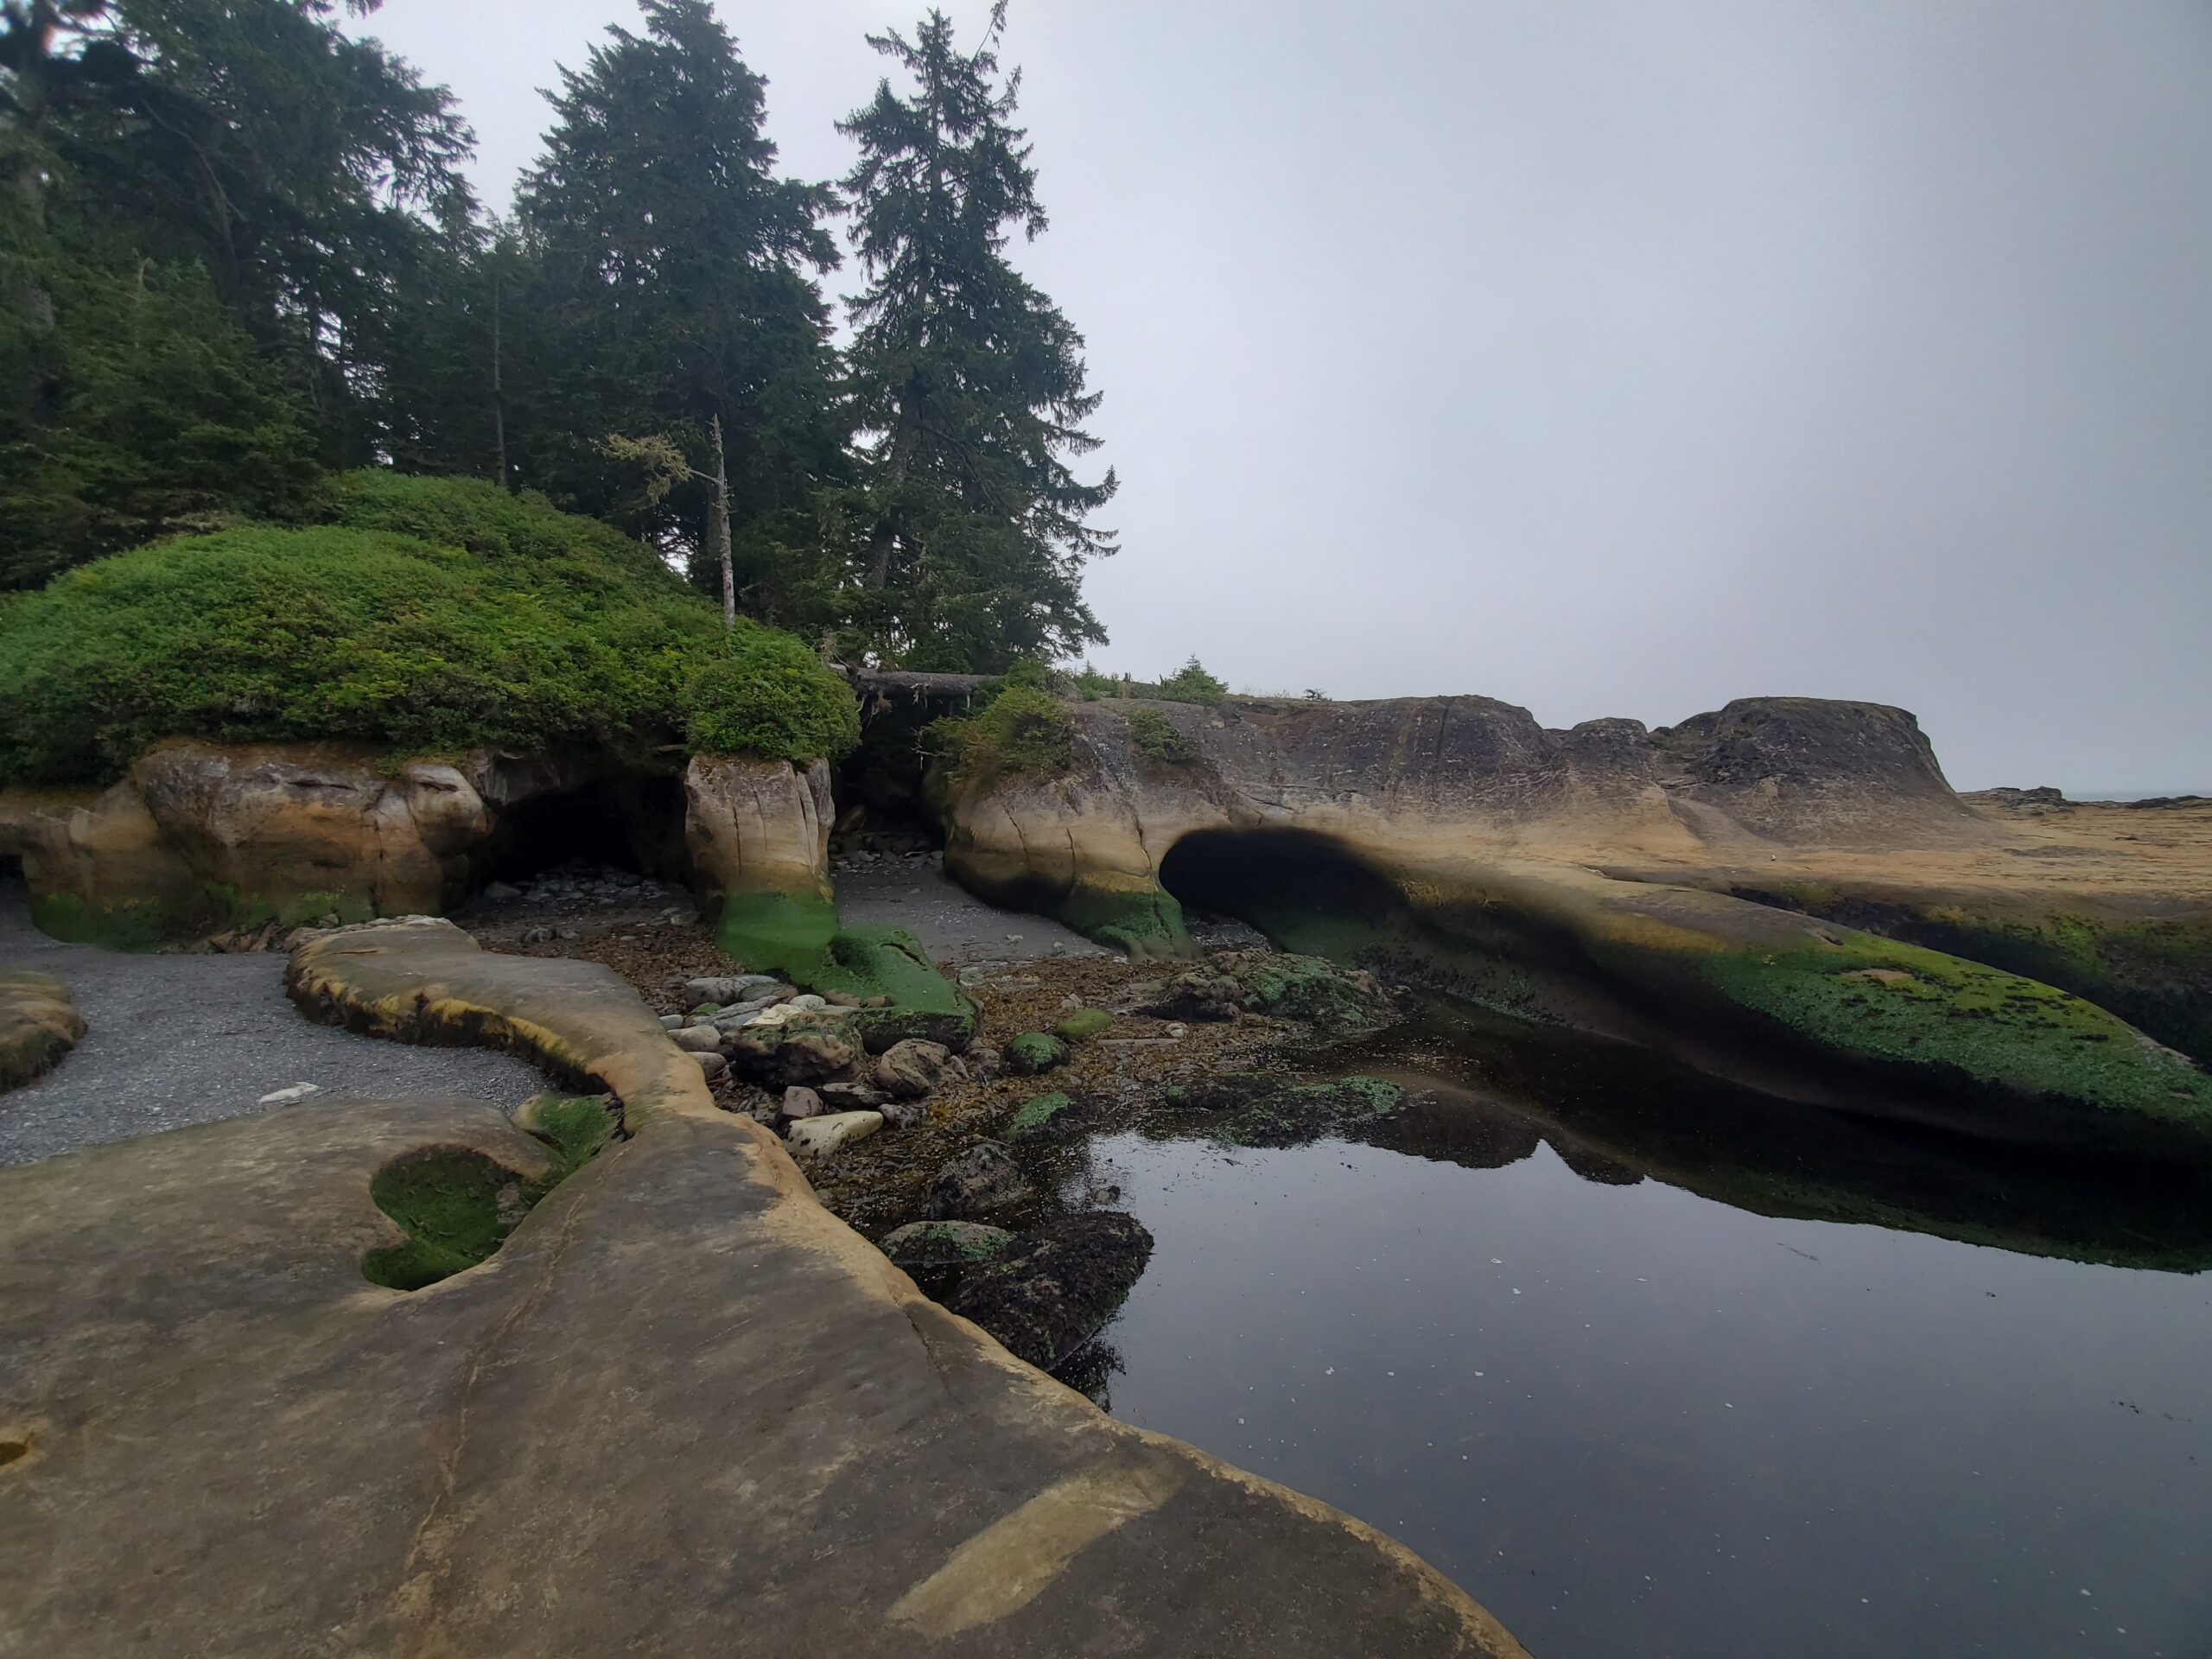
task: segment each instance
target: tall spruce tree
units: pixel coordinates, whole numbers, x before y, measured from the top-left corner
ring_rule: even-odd
[[[963,54],[944,14],[932,10],[911,41],[894,31],[868,38],[912,77],[905,93],[884,80],[872,102],[839,125],[861,151],[844,185],[855,217],[855,242],[869,283],[849,304],[855,329],[848,359],[858,423],[873,438],[862,619],[874,626],[877,652],[916,667],[995,671],[1022,656],[1065,653],[1106,637],[1079,592],[1084,561],[1114,551],[1111,537],[1085,522],[1117,487],[1111,469],[1095,485],[1079,481],[1067,462],[1098,447],[1082,427],[1100,400],[1086,390],[1082,338],[1052,302],[1015,271],[1005,254],[1013,229],[1033,239],[1047,227],[1024,130],[1014,126],[1020,71],[1000,81],[995,45],[1005,25],[1005,0],[999,0],[982,44]]]
[[[575,506],[626,522],[690,555],[702,587],[720,589],[713,480],[726,466],[728,512],[747,608],[782,621],[818,621],[829,606],[836,573],[821,567],[818,496],[842,482],[848,445],[836,394],[829,312],[814,275],[835,268],[840,256],[821,221],[836,207],[832,189],[776,175],[776,147],[763,133],[766,82],[747,66],[707,0],[642,0],[643,34],[613,27],[581,72],[564,71],[543,157],[524,178],[517,208],[543,268],[535,403],[543,416],[520,436],[525,478]],[[683,451],[685,470],[647,480],[606,441],[667,438]],[[753,581],[769,565],[806,566],[805,580]],[[712,454],[719,420],[723,453]]]

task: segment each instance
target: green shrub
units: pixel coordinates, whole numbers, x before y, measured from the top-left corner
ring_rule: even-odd
[[[1180,764],[1194,759],[1197,752],[1188,738],[1167,717],[1155,709],[1135,709],[1127,716],[1131,751],[1141,759],[1162,764]]]
[[[1074,677],[1077,690],[1084,701],[1094,701],[1119,696],[1120,682],[1116,677],[1099,671],[1086,661]]]
[[[697,753],[744,753],[804,764],[818,757],[841,758],[857,747],[861,735],[858,702],[849,684],[795,636],[741,619],[729,634],[728,656],[707,668],[692,682],[687,734],[690,748]]]
[[[577,584],[542,566],[518,571],[394,535],[330,526],[299,530],[244,529],[134,549],[67,573],[0,616],[0,777],[61,781],[111,778],[152,742],[177,734],[219,741],[356,740],[420,751],[482,745],[628,747],[671,733],[686,681],[720,631],[711,610],[676,587],[631,582],[604,572]]]
[[[857,734],[852,693],[792,637],[748,624],[727,638],[715,610],[647,550],[609,527],[474,480],[356,473],[332,481],[332,509],[345,523],[302,528],[247,527],[131,549],[71,571],[0,607],[0,779],[63,783],[106,781],[159,740],[177,735],[219,741],[352,741],[420,753],[481,747],[588,748],[642,757],[690,728],[695,744],[800,759],[843,752]]]
[[[1182,669],[1159,683],[1155,695],[1162,700],[1213,706],[1222,702],[1228,690],[1226,683],[1209,673],[1194,655]]]
[[[524,561],[551,568],[563,580],[588,583],[628,579],[676,591],[688,588],[650,546],[597,519],[559,512],[540,493],[512,493],[487,480],[469,478],[417,476],[372,468],[342,474],[327,480],[331,521],[348,528],[388,531],[498,562]]]
[[[1024,686],[1008,686],[980,712],[964,720],[942,719],[930,728],[931,741],[954,776],[969,782],[1004,775],[1055,776],[1069,772],[1073,761],[1074,725],[1065,706],[1048,692]]]

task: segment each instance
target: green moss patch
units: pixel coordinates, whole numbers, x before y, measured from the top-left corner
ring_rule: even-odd
[[[416,1291],[481,1263],[493,1255],[530,1210],[600,1152],[620,1127],[605,1097],[543,1095],[517,1112],[516,1123],[550,1148],[552,1161],[543,1176],[527,1179],[480,1151],[457,1147],[425,1147],[391,1160],[371,1179],[371,1198],[407,1235],[404,1243],[373,1249],[363,1257],[363,1274],[375,1284],[396,1290]]]
[[[1700,977],[1731,1002],[1775,1020],[1800,1039],[1853,1059],[1950,1069],[1976,1084],[2027,1097],[2047,1096],[2212,1135],[2212,1079],[2184,1058],[2152,1042],[2113,1014],[2065,990],[1976,963],[1862,933],[1849,933],[1839,942],[1772,953],[1733,950],[1714,954],[1700,963]]]
[[[1102,1009],[1084,1008],[1070,1014],[1054,1027],[1055,1034],[1071,1043],[1085,1041],[1102,1034],[1112,1027],[1114,1016]]]
[[[371,1198],[408,1236],[403,1243],[372,1249],[363,1259],[363,1273],[372,1282],[396,1290],[415,1291],[480,1263],[494,1253],[531,1207],[525,1179],[479,1151],[455,1147],[428,1147],[405,1154],[384,1166],[371,1181]]]
[[[1035,1096],[1022,1105],[1005,1126],[1004,1137],[1010,1142],[1047,1138],[1068,1127],[1075,1103],[1068,1095],[1055,1092]]]
[[[855,1009],[851,1020],[873,1052],[907,1037],[919,1037],[962,1051],[973,1040],[976,1007],[931,962],[914,937],[904,930],[880,927],[840,929],[833,903],[816,895],[764,892],[727,896],[717,926],[717,941],[727,954],[752,971],[776,973],[818,993],[842,992],[865,1002],[888,996],[892,1006]]]
[[[1098,943],[1118,948],[1135,957],[1189,956],[1192,950],[1179,902],[1159,887],[1134,891],[1109,889],[1079,883],[1053,907],[1058,918],[1073,930]]]

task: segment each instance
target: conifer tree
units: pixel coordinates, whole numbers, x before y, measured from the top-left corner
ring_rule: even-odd
[[[741,556],[816,559],[814,495],[841,482],[846,458],[826,307],[814,276],[838,264],[837,249],[821,222],[836,206],[830,188],[778,176],[775,145],[763,133],[766,82],[747,66],[707,0],[642,0],[643,34],[613,27],[582,71],[564,71],[543,157],[524,181],[518,213],[543,263],[543,326],[537,398],[543,420],[523,436],[525,479],[582,509],[619,518],[690,553],[702,587],[721,587],[714,480],[726,451],[729,530]],[[608,435],[664,435],[685,453],[674,487],[636,489],[636,472],[606,448]],[[818,609],[835,578],[823,571],[810,585]]]
[[[1020,72],[1000,79],[995,46],[1005,25],[1005,0],[999,0],[982,44],[963,54],[943,12],[931,10],[911,40],[894,31],[868,38],[911,78],[904,92],[884,80],[872,102],[839,125],[861,148],[860,160],[844,181],[868,285],[849,303],[855,330],[848,360],[858,424],[873,439],[862,618],[874,627],[878,652],[920,668],[995,671],[1023,656],[1065,653],[1106,636],[1080,596],[1082,563],[1114,551],[1110,536],[1086,522],[1117,487],[1112,471],[1094,485],[1077,480],[1068,461],[1098,447],[1082,427],[1100,400],[1086,389],[1082,338],[1050,300],[1015,271],[1006,255],[1012,231],[1033,239],[1047,227],[1025,132],[1014,125]]]

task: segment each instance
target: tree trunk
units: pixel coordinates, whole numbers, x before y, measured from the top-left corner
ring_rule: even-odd
[[[493,277],[492,388],[493,396],[493,410],[499,481],[503,491],[512,489],[507,456],[504,413],[504,399],[501,360],[501,291],[499,275],[495,269]]]
[[[709,542],[720,565],[725,627],[734,627],[736,608],[726,460],[721,417],[718,411],[712,418],[711,433],[715,451],[715,471]]]

